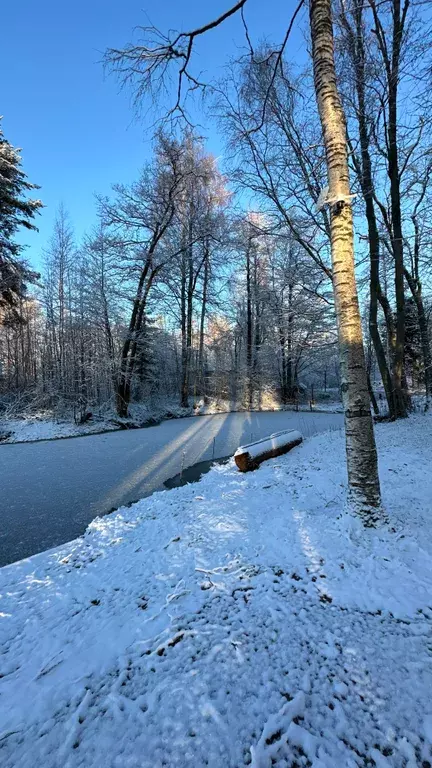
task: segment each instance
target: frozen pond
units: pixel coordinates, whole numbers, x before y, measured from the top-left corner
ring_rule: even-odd
[[[299,429],[305,437],[331,429],[343,428],[343,416],[339,414],[297,412],[245,412],[196,417],[167,421],[158,426],[139,430],[113,432],[70,439],[7,445],[0,446],[0,566],[24,558],[72,539],[83,533],[91,520],[116,508],[162,489],[164,481],[195,463],[232,454],[239,445],[283,429]]]

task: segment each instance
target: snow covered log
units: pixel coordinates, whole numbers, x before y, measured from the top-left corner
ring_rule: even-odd
[[[295,430],[287,430],[275,433],[266,438],[256,441],[244,446],[240,446],[235,452],[234,457],[236,464],[240,471],[244,472],[254,470],[264,461],[286,453],[302,442],[303,438],[300,432]]]

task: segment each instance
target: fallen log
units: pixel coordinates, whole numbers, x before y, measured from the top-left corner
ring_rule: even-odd
[[[234,455],[235,462],[240,471],[245,472],[254,470],[263,462],[267,460],[284,454],[288,452],[294,447],[300,444],[303,439],[301,433],[295,430],[287,430],[275,433],[266,438],[259,440],[238,448]]]

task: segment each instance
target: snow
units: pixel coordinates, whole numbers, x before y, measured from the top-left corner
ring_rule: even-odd
[[[146,768],[200,766],[215,768],[312,766],[316,768],[351,768],[369,765],[403,768],[428,765],[432,759],[431,645],[432,523],[430,518],[432,417],[419,415],[400,423],[379,425],[377,429],[384,500],[390,523],[378,530],[363,530],[356,520],[343,514],[346,482],[342,436],[331,432],[307,440],[287,456],[269,461],[254,473],[240,474],[232,464],[216,467],[197,484],[157,494],[113,515],[94,521],[82,539],[0,570],[0,676],[0,763],[3,768],[59,767]]]
[[[315,412],[332,413],[343,413],[343,407],[342,403],[339,399],[331,400],[323,400],[315,401],[312,405],[312,409],[309,401],[305,400],[296,404],[290,404],[284,405],[280,403],[274,398],[266,397],[260,410],[264,412],[270,412],[274,411],[279,412],[284,411],[307,412],[311,411]],[[212,398],[207,404],[202,400],[198,401],[195,410],[195,414],[211,414],[233,412],[241,412],[247,410],[242,403]]]
[[[43,441],[117,431],[122,428],[127,429],[155,426],[166,420],[181,419],[197,416],[237,413],[250,413],[238,403],[220,400],[211,400],[207,405],[201,400],[189,408],[182,408],[175,402],[169,400],[160,403],[150,404],[131,404],[130,409],[130,418],[120,419],[112,408],[106,408],[103,412],[94,414],[90,420],[82,424],[75,424],[72,417],[56,418],[49,412],[42,412],[15,418],[6,417],[0,418],[0,444]],[[307,413],[311,410],[309,405],[304,404],[298,407],[273,404],[252,413],[294,412]],[[340,402],[314,405],[313,412],[332,413],[343,414],[342,406]]]
[[[126,428],[149,426],[168,420],[198,416],[231,413],[248,413],[247,409],[240,403],[211,397],[206,403],[201,398],[188,408],[180,407],[175,400],[166,399],[152,403],[133,403],[130,407],[130,418],[120,420],[112,407],[105,407],[93,416],[91,420],[83,424],[75,424],[72,418],[55,418],[48,412],[42,412],[29,415],[24,415],[20,418],[0,418],[0,443],[30,442],[44,440],[57,439],[119,430],[122,422]],[[343,407],[340,400],[317,399],[312,406],[306,401],[295,405],[282,405],[271,397],[264,397],[262,409],[251,411],[257,413],[281,412],[343,414]],[[426,397],[421,393],[412,393],[412,404],[415,411],[422,412],[427,410]],[[386,410],[385,401],[381,397],[377,402],[383,416]],[[337,390],[328,395],[337,398]]]
[[[269,452],[283,447],[295,441],[300,441],[303,439],[301,433],[296,430],[284,430],[270,435],[268,439],[261,440],[239,447],[233,456],[241,455],[247,453],[251,458],[255,458]]]
[[[180,407],[175,401],[165,400],[160,402],[145,404],[132,404],[129,410],[131,415],[126,420],[118,417],[113,407],[109,405],[97,408],[95,413],[91,412],[91,418],[82,424],[76,424],[73,418],[72,411],[65,411],[62,418],[56,418],[53,412],[47,411],[20,414],[20,418],[15,418],[4,416],[0,420],[0,441],[4,443],[27,442],[65,438],[116,431],[120,429],[128,429],[154,426],[166,420],[182,418],[200,414],[199,409],[187,408]]]
[[[90,422],[80,425],[67,421],[57,421],[53,419],[41,418],[29,418],[19,419],[6,419],[0,420],[0,435],[11,433],[7,438],[0,442],[5,443],[29,442],[72,437],[89,434],[116,430],[120,428],[106,421],[100,421]]]

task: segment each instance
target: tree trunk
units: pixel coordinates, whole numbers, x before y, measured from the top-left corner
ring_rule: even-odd
[[[361,153],[361,167],[356,166],[365,203],[368,232],[370,263],[370,287],[369,330],[386,396],[389,413],[391,417],[396,417],[396,401],[400,396],[400,392],[395,400],[392,379],[378,327],[378,301],[382,296],[379,268],[380,260],[380,241],[375,211],[374,196],[374,186],[370,154],[369,135],[367,124],[365,89],[366,76],[365,71],[365,54],[363,24],[363,5],[355,4],[353,12],[355,23],[355,32],[350,26],[347,17],[343,14],[343,21],[348,32],[355,73],[355,84],[358,101],[357,115]]]
[[[286,384],[289,400],[293,399],[294,392],[293,369],[293,326],[294,322],[293,299],[293,285],[290,281],[288,289],[288,316],[287,339],[287,347]]]
[[[392,224],[392,248],[395,265],[396,326],[396,339],[394,357],[393,373],[396,415],[400,417],[406,417],[408,397],[404,387],[404,351],[405,329],[405,311],[403,249],[399,170],[397,140],[397,91],[391,87],[389,95],[388,160],[388,173],[390,180],[391,214]]]
[[[204,265],[203,288],[200,319],[199,344],[198,361],[198,373],[199,393],[205,397],[206,396],[205,377],[204,342],[204,337],[207,302],[207,298],[209,275],[209,244],[207,239],[205,246],[205,258]]]
[[[180,403],[181,407],[189,408],[189,392],[190,370],[192,342],[192,324],[194,283],[193,266],[193,255],[192,250],[191,237],[189,237],[189,243],[184,251],[182,259],[181,292],[181,328],[182,350],[181,358],[182,368],[181,380]]]
[[[247,376],[247,404],[249,409],[251,410],[253,405],[253,392],[252,369],[253,345],[252,338],[252,297],[251,274],[251,240],[249,240],[246,252],[246,277],[247,299],[247,329],[246,352]]]
[[[151,261],[151,257],[146,260],[141,274],[135,298],[128,330],[128,334],[123,344],[120,360],[120,365],[115,394],[116,398],[116,409],[119,417],[124,418],[128,417],[128,410],[130,401],[131,389],[131,382],[135,364],[138,337],[142,324],[148,297],[153,281],[159,270],[159,268],[154,269],[149,275]]]
[[[187,375],[187,298],[186,281],[187,277],[186,270],[186,250],[184,250],[182,254],[181,273],[181,372],[180,395],[180,407],[187,407],[188,403],[188,393],[186,377]]]
[[[386,41],[384,31],[380,22],[375,1],[370,0],[370,4],[378,30],[377,39],[382,56],[388,89],[387,100],[388,105],[387,126],[387,172],[390,183],[390,197],[391,241],[395,267],[396,328],[394,343],[393,370],[394,393],[396,416],[406,417],[409,403],[404,366],[405,338],[404,261],[400,186],[401,174],[399,164],[399,155],[397,138],[398,124],[398,104],[399,70],[401,59],[401,50],[408,3],[401,10],[401,0],[392,0],[391,15],[392,20],[391,41]]]
[[[374,411],[375,415],[379,416],[379,409],[374,392],[372,386],[370,378],[370,374],[368,371],[367,376],[367,381],[370,400],[372,407]]]
[[[331,0],[310,0],[310,18],[315,91],[323,131],[329,182],[329,200],[331,212],[331,243],[334,291],[338,330],[341,383],[344,408],[349,494],[350,505],[362,518],[365,526],[373,526],[379,521],[381,513],[381,502],[376,450],[367,381],[361,322],[355,277],[353,228],[346,140],[346,125],[336,81],[331,6]]]
[[[257,254],[255,251],[254,258],[253,283],[254,281],[253,292],[254,318],[254,339],[253,352],[252,375],[254,391],[257,391],[258,399],[257,405],[259,410],[261,407],[262,396],[261,379],[259,368],[259,354],[261,338],[260,313],[259,288],[258,285],[258,263]]]
[[[194,282],[193,248],[192,243],[192,228],[190,228],[190,243],[188,247],[188,277],[187,300],[187,322],[186,345],[186,367],[184,377],[184,407],[189,407],[189,394],[192,356],[192,334],[193,312]]]
[[[285,346],[286,343],[285,338],[284,330],[281,324],[279,327],[279,339],[281,358],[281,400],[282,404],[288,404],[287,379],[287,366]],[[281,317],[278,321],[282,322]]]

